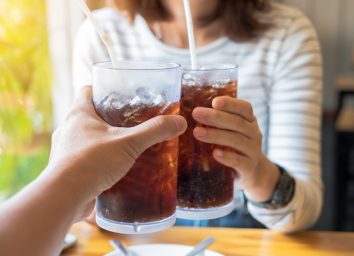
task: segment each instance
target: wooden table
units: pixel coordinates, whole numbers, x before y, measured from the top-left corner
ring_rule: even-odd
[[[194,245],[209,235],[216,238],[216,242],[209,248],[228,256],[270,255],[293,256],[302,256],[306,255],[313,256],[333,256],[354,255],[354,233],[324,232],[305,232],[289,236],[276,233],[268,230],[254,229],[210,228],[175,227],[160,233],[145,235],[131,236],[115,234],[103,231],[86,223],[78,223],[72,227],[71,232],[78,236],[78,245],[64,252],[62,255],[89,255],[87,256],[102,255],[113,250],[108,241],[111,239],[120,239],[125,245],[152,243],[174,243],[190,245]],[[164,255],[155,255],[158,256],[166,256]]]

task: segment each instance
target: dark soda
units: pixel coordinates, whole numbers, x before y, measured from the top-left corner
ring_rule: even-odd
[[[174,139],[157,144],[149,148],[138,158],[128,174],[110,189],[101,194],[98,198],[97,212],[99,216],[113,221],[133,223],[140,222],[149,222],[162,220],[171,216],[175,213],[176,207],[177,159],[178,161],[178,138]],[[159,115],[179,114],[179,102],[161,106],[151,106],[144,104],[136,105],[132,106],[128,104],[118,109],[113,99],[110,103],[108,97],[100,103],[95,105],[96,111],[105,121],[114,126],[123,127],[132,127]]]
[[[196,107],[206,107],[211,108],[213,99],[218,96],[224,96],[237,97],[237,82],[234,81],[221,85],[214,86],[210,85],[202,85],[198,86],[182,85],[181,108],[181,115],[186,118],[188,125],[188,129],[184,134],[180,136],[179,148],[178,173],[177,206],[183,208],[206,208],[219,207],[230,203],[233,199],[234,170],[219,163],[213,158],[212,153],[215,148],[226,149],[223,147],[201,142],[195,139],[193,135],[193,131],[196,126],[202,126],[193,119],[192,112]]]

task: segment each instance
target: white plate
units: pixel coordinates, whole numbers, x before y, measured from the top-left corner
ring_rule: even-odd
[[[132,246],[128,247],[129,250],[134,253],[134,256],[184,256],[194,248],[191,246],[172,244],[147,244],[145,245],[140,245]],[[205,253],[198,254],[198,256],[223,256],[225,255],[210,250],[206,250]],[[122,256],[122,252],[115,251],[108,254],[105,255],[107,256]]]

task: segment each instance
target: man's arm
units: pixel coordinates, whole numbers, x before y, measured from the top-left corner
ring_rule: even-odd
[[[57,255],[60,251],[66,233],[72,223],[85,217],[91,212],[94,206],[93,202],[98,195],[112,186],[125,176],[139,155],[152,145],[176,137],[185,131],[187,125],[185,120],[180,116],[159,116],[137,126],[128,128],[113,127],[104,122],[95,112],[92,103],[92,92],[91,87],[85,87],[80,91],[80,95],[68,117],[64,126],[54,133],[50,158],[48,166],[44,172],[37,179],[0,207],[0,255],[33,255],[37,256]]]
[[[58,255],[61,249],[64,238],[68,230],[73,222],[81,217],[80,215],[88,203],[88,191],[76,191],[74,181],[62,174],[67,172],[61,172],[58,174],[44,175],[40,177],[0,207],[0,217],[1,221],[0,230],[0,255]]]

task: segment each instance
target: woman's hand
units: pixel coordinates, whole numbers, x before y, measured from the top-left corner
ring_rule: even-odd
[[[246,101],[225,96],[215,98],[212,103],[212,108],[196,108],[193,112],[193,117],[197,122],[212,128],[198,127],[194,128],[194,134],[195,138],[203,142],[229,147],[233,151],[227,150],[215,149],[212,156],[219,162],[224,165],[233,168],[236,172],[236,184],[239,188],[244,190],[247,196],[251,199],[257,201],[266,201],[270,199],[280,175],[278,168],[262,154],[262,135],[256,119],[253,113],[252,105]]]
[[[53,134],[52,148],[48,168],[50,173],[59,173],[66,177],[67,183],[75,187],[75,191],[79,191],[90,203],[98,195],[102,192],[108,189],[125,176],[141,153],[154,144],[177,137],[186,130],[186,121],[180,116],[159,116],[152,119],[135,127],[127,128],[120,128],[111,126],[100,118],[96,113],[92,101],[92,91],[91,87],[86,87],[80,91],[78,100],[75,103],[64,125]],[[93,208],[93,203],[86,206],[86,216]]]

